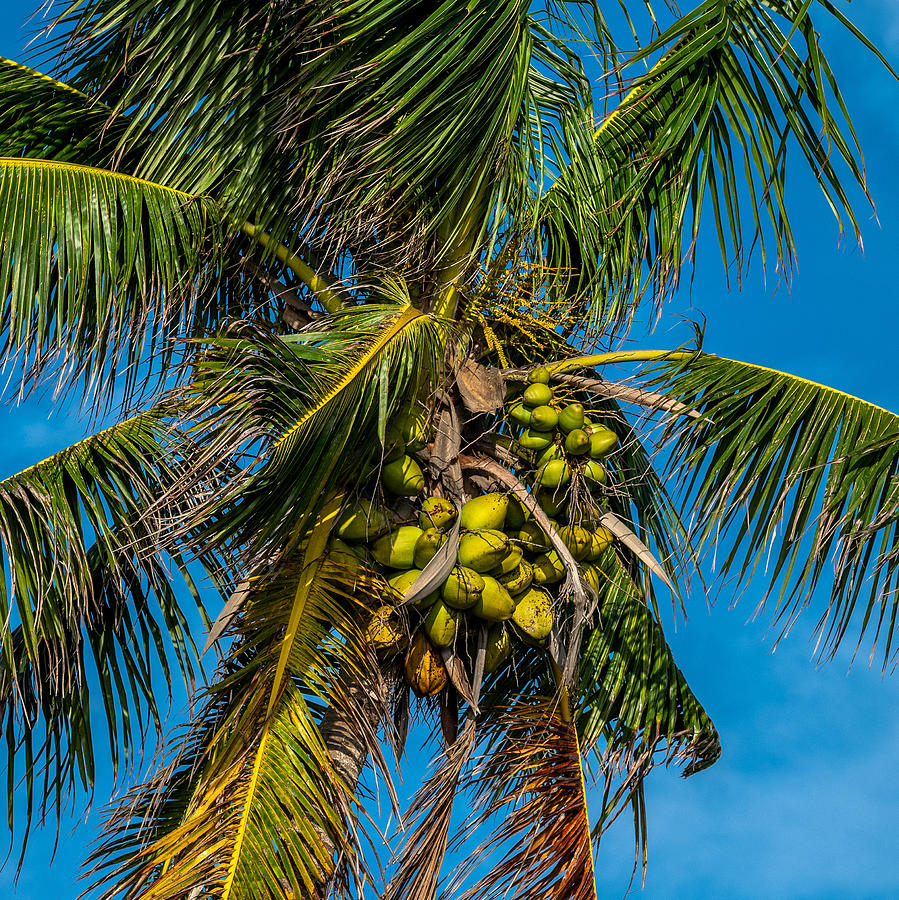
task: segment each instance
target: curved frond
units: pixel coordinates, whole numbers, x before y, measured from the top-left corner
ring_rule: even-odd
[[[203,306],[193,304],[197,278],[201,276],[206,240],[218,228],[215,213],[195,197],[118,173],[57,161],[0,158],[0,296],[4,353],[17,355],[22,365],[35,371],[52,362],[95,383],[112,377],[119,362],[134,363],[144,352],[172,352],[165,342],[179,334],[191,333],[205,326]]]
[[[732,548],[719,563],[722,576],[734,572],[738,585],[758,569],[764,569],[776,599],[775,614],[785,631],[811,600],[820,581],[830,581],[831,598],[817,622],[821,653],[833,653],[853,623],[861,636],[873,629],[875,646],[881,644],[885,665],[893,653],[899,567],[899,416],[846,394],[782,372],[699,353],[686,363],[664,363],[653,381],[659,388],[702,414],[701,418],[671,429],[672,468],[680,474],[688,491],[684,504],[691,511],[699,543],[727,541]]]
[[[0,57],[0,157],[25,157],[35,159],[50,159],[100,167],[108,167],[123,123],[109,120],[111,110],[102,103],[96,102],[73,87],[11,60]]]
[[[96,678],[109,737],[109,746],[114,772],[133,755],[135,735],[156,721],[160,675],[168,685],[175,659],[190,684],[197,656],[176,574],[193,596],[191,603],[204,616],[203,607],[186,562],[144,513],[178,478],[174,436],[164,420],[173,411],[161,408],[134,417],[97,434],[0,483],[0,620],[8,624],[0,632],[0,714],[9,743],[8,770],[11,790],[18,772],[32,788],[44,777],[43,792],[29,790],[26,818],[30,820],[35,802],[44,812],[60,805],[78,786],[89,791],[94,781],[97,708],[91,709],[90,683]]]
[[[231,458],[243,465],[243,474],[230,484],[224,484],[196,514],[195,520],[211,523],[202,527],[202,542],[251,547],[254,556],[267,541],[290,545],[294,534],[317,509],[323,495],[340,477],[354,485],[379,465],[379,456],[373,456],[391,416],[433,391],[444,352],[446,324],[409,306],[373,304],[344,310],[328,318],[323,328],[311,327],[284,340],[251,332],[206,342],[189,392],[198,409],[194,439],[205,448],[208,459]]]

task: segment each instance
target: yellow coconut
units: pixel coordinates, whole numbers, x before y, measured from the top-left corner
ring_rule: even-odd
[[[556,583],[564,578],[566,571],[564,565],[556,552],[552,550],[537,558],[533,564],[533,579],[538,585]]]
[[[530,587],[533,580],[533,568],[530,563],[522,559],[518,566],[510,573],[500,576],[496,576],[498,581],[503,585],[514,598]]]
[[[424,633],[420,632],[415,635],[407,654],[404,667],[406,679],[413,690],[420,697],[437,695],[447,684],[447,672],[440,653],[430,643]]]
[[[512,620],[524,638],[530,643],[540,644],[550,635],[554,622],[554,616],[552,598],[547,592],[537,588],[532,588],[520,597],[516,605]]]
[[[420,526],[424,529],[431,528],[444,529],[450,526],[456,519],[458,512],[453,502],[445,498],[430,496],[423,501],[419,521]]]
[[[391,607],[383,606],[374,612],[365,633],[367,639],[379,655],[389,656],[404,651],[408,646],[408,638],[396,613]]]
[[[512,649],[511,641],[508,633],[502,624],[497,624],[490,628],[487,640],[484,667],[486,673],[493,673],[503,666],[510,656]]]
[[[483,574],[494,568],[502,562],[512,549],[512,545],[508,537],[502,531],[489,529],[480,529],[463,532],[460,538],[458,559],[461,565]]]
[[[611,531],[604,527],[600,527],[591,532],[591,541],[590,548],[585,558],[589,562],[594,562],[600,559],[608,548],[612,544],[614,537]]]
[[[460,517],[460,524],[462,529],[503,529],[505,522],[510,498],[504,493],[492,492],[474,498],[465,503],[462,507]]]
[[[575,560],[581,560],[586,558],[590,551],[592,544],[592,533],[585,528],[577,525],[571,525],[567,526],[562,526],[559,530],[559,534],[562,540],[571,553]]]

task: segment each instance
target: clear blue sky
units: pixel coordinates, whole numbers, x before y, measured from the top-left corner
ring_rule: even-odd
[[[762,589],[758,583],[730,610],[730,596],[723,592],[710,612],[701,598],[689,606],[688,624],[664,622],[681,668],[720,730],[725,754],[715,767],[687,780],[659,769],[648,781],[650,860],[646,889],[632,894],[656,900],[702,898],[797,898],[869,900],[899,897],[899,719],[899,677],[881,679],[879,668],[868,670],[865,652],[848,672],[849,652],[822,670],[815,670],[809,638],[816,615],[807,615],[773,654],[765,618],[748,622]],[[690,337],[676,326],[676,312],[703,312],[708,318],[707,351],[780,368],[836,387],[899,411],[899,382],[896,377],[897,275],[896,248],[899,243],[899,88],[856,46],[840,37],[827,47],[866,151],[867,172],[880,219],[864,222],[865,254],[847,242],[839,248],[834,220],[805,178],[793,177],[791,187],[800,266],[789,292],[770,273],[767,285],[755,268],[739,292],[728,292],[714,246],[699,247],[699,268],[691,291],[684,289],[651,341],[661,347]],[[48,864],[53,835],[35,835],[15,896],[9,867],[0,873],[0,896],[31,900],[75,898],[77,867],[98,823],[97,813],[72,833],[65,829],[55,863]],[[50,405],[4,411],[6,440],[0,445],[0,478],[10,474],[81,436],[76,416],[59,415]],[[623,817],[601,846],[598,863],[601,897],[622,897],[630,875],[633,833]],[[849,10],[895,63],[899,60],[899,5],[893,0],[857,0]],[[22,38],[17,29],[32,7],[20,0],[6,0],[0,7],[0,54],[20,58]]]

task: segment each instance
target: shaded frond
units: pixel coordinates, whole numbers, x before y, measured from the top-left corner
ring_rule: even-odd
[[[112,378],[120,361],[130,365],[148,351],[172,352],[166,342],[175,336],[193,333],[205,327],[205,308],[193,302],[207,239],[218,231],[215,213],[195,197],[124,175],[65,162],[6,158],[0,160],[0,293],[3,353],[16,356],[26,370],[38,371],[51,362],[92,383]],[[132,366],[128,378],[137,378]]]
[[[721,575],[736,574],[738,584],[762,568],[772,585],[766,596],[776,595],[775,614],[784,631],[809,603],[820,580],[830,581],[831,598],[817,623],[821,652],[830,655],[844,638],[853,619],[861,637],[873,628],[875,646],[880,643],[886,664],[893,651],[899,572],[899,416],[843,393],[779,371],[699,353],[686,364],[666,363],[654,379],[655,386],[701,413],[704,417],[671,429],[672,468],[680,473],[688,491],[683,504],[693,517],[698,543],[729,541],[731,548],[718,562]]]
[[[434,390],[441,364],[448,325],[408,306],[370,304],[331,315],[322,328],[309,328],[283,341],[248,329],[236,337],[208,341],[197,361],[196,377],[189,390],[198,408],[194,439],[205,448],[208,459],[231,458],[243,465],[243,474],[231,484],[223,484],[195,517],[212,523],[203,527],[202,540],[252,546],[255,553],[267,540],[289,544],[294,533],[317,508],[326,489],[340,478],[354,485],[380,465],[380,440],[390,416]]]

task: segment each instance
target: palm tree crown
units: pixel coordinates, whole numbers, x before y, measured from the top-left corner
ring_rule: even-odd
[[[724,264],[742,267],[753,251],[788,268],[795,254],[784,183],[794,157],[805,161],[840,226],[860,235],[851,195],[866,191],[859,145],[813,23],[826,15],[877,53],[831,0],[705,0],[689,11],[615,2],[276,0],[258,7],[228,0],[71,0],[39,47],[35,69],[0,59],[0,292],[3,350],[25,393],[48,379],[99,414],[121,403],[117,422],[0,483],[2,706],[10,785],[25,779],[29,823],[91,785],[103,752],[124,771],[147,728],[160,730],[159,699],[178,672],[193,690],[200,654],[187,622],[199,611],[219,658],[215,676],[149,776],[114,807],[90,866],[104,898],[295,898],[374,889],[383,897],[595,898],[592,845],[629,804],[645,862],[643,780],[655,764],[676,762],[692,775],[719,758],[718,732],[674,661],[659,621],[658,591],[684,606],[691,574],[709,545],[725,547],[721,572],[741,582],[767,559],[774,616],[789,624],[832,572],[831,597],[817,623],[825,656],[849,633],[871,634],[886,664],[892,658],[899,556],[899,416],[799,377],[706,353],[701,346],[621,349],[641,304],[657,315],[695,249],[702,210],[711,216]],[[359,775],[368,762],[387,779],[416,715],[442,736],[442,759],[404,814],[405,836],[383,880],[372,865]],[[451,875],[441,869],[444,855],[489,824],[497,830]],[[454,799],[464,791],[474,812],[454,831]],[[601,814],[588,815],[588,781],[603,782]],[[598,103],[584,61],[593,54],[603,69]],[[604,377],[617,364],[637,367],[626,384]],[[103,697],[100,725],[90,685]]]

